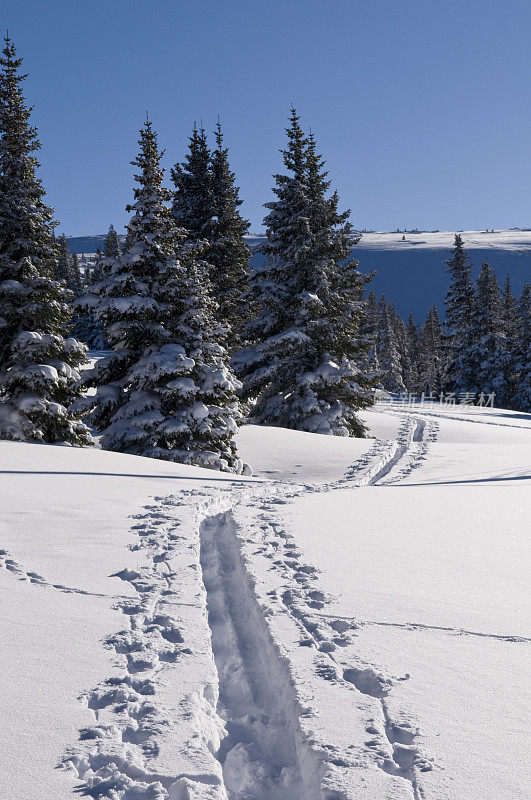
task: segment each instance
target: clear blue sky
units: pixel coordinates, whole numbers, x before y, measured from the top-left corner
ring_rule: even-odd
[[[272,174],[282,167],[278,150],[284,143],[283,130],[291,102],[315,133],[343,207],[351,207],[353,225],[383,230],[404,227],[458,229],[531,225],[530,188],[531,103],[529,97],[531,3],[527,0],[272,0],[96,0],[81,2],[69,0],[1,0],[1,23],[9,29],[29,75],[25,88],[43,144],[41,173],[62,231],[74,235],[105,232],[111,222],[121,230],[127,218],[123,207],[131,200],[132,166],[138,130],[148,109],[170,165],[183,157],[194,120],[212,130],[219,112],[252,231],[260,230],[264,203],[271,199]]]

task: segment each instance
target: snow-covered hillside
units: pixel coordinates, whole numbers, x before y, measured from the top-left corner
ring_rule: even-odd
[[[376,269],[377,273],[370,285],[377,295],[385,293],[390,301],[395,302],[400,313],[406,318],[411,312],[419,323],[423,321],[431,305],[436,304],[443,312],[445,295],[448,289],[449,280],[444,262],[450,258],[455,236],[454,232],[393,233],[382,232],[364,233],[359,243],[353,251],[353,256],[359,260],[360,270],[366,274]],[[474,266],[472,272],[475,279],[483,262],[486,258],[493,268],[501,285],[510,276],[514,294],[518,295],[531,275],[531,231],[509,230],[490,231],[465,231],[461,234]],[[71,252],[88,253],[102,245],[102,237],[69,237]],[[261,236],[248,236],[250,247],[256,250],[263,240]],[[261,263],[261,256],[255,253],[252,263]]]
[[[526,660],[529,643],[525,600],[525,538],[529,515],[531,416],[502,410],[435,406],[410,409],[387,405],[364,413],[374,439],[344,439],[248,425],[239,432],[240,455],[255,467],[252,479],[99,450],[0,442],[2,479],[0,569],[3,644],[0,653],[0,796],[16,800],[65,800],[78,795],[116,800],[358,800],[511,800],[526,797]]]

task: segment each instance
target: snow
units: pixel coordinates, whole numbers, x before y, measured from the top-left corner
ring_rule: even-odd
[[[528,522],[530,415],[474,406],[443,407],[438,403],[410,408],[381,404],[361,414],[374,439],[353,439],[248,425],[237,432],[238,455],[254,467],[254,478],[88,448],[0,442],[2,485],[0,536],[0,593],[2,607],[0,673],[0,796],[28,800],[89,796],[114,800],[431,800],[509,800],[526,797],[528,608],[525,539]]]

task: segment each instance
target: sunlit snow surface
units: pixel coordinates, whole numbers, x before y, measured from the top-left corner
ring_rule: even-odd
[[[531,416],[493,409],[434,407],[414,410],[383,406],[363,414],[374,439],[352,440],[247,425],[238,435],[241,456],[255,468],[253,480],[98,450],[0,442],[1,495],[0,546],[1,637],[0,671],[0,796],[25,800],[66,800],[80,795],[121,800],[211,798],[237,800],[395,800],[510,800],[527,797],[526,671],[530,614],[525,602],[531,447]]]

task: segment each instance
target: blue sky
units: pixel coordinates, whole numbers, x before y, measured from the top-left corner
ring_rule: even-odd
[[[529,40],[531,5],[527,0],[324,0],[173,0],[1,1],[1,18],[14,40],[29,75],[25,88],[43,144],[41,173],[62,231],[74,235],[105,232],[111,222],[121,230],[127,219],[124,207],[130,200],[138,130],[148,110],[166,153],[166,166],[183,159],[194,120],[211,130],[220,114],[252,231],[260,231],[264,204],[271,199],[272,174],[281,169],[280,149],[290,104],[295,103],[305,125],[313,129],[344,207],[351,207],[354,226],[383,230],[406,227],[458,229],[531,225],[530,161]]]

